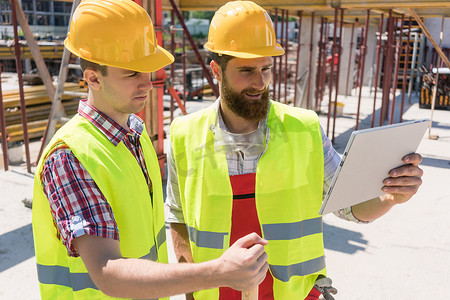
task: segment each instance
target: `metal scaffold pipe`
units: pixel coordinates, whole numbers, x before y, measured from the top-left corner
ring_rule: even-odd
[[[29,145],[28,126],[27,122],[26,105],[24,95],[23,83],[22,68],[21,56],[20,47],[17,29],[18,27],[16,11],[16,1],[10,1],[12,10],[13,23],[14,37],[14,46],[16,58],[16,64],[19,83],[20,103],[23,132],[27,169],[28,172],[31,173],[31,163]]]
[[[336,45],[337,21],[338,23],[338,8],[335,9],[334,19],[333,38],[333,42],[331,50],[330,74],[329,83],[329,101],[328,105],[327,122],[327,129],[326,133],[328,137],[329,135],[329,131],[331,114],[332,104],[333,79],[334,75],[334,60]]]
[[[364,33],[363,42],[360,49],[360,58],[361,62],[360,66],[359,79],[360,84],[359,88],[358,103],[357,108],[356,121],[355,130],[358,130],[359,124],[359,120],[361,101],[363,85],[364,77],[365,61],[367,50],[367,42],[369,26],[370,12],[370,10],[367,10],[366,17]]]
[[[311,86],[312,70],[313,50],[314,30],[314,24],[315,14],[316,13],[312,12],[311,19],[311,29],[310,36],[309,55],[310,53],[308,70],[307,89],[306,108],[308,109],[312,108],[310,106],[310,94]]]
[[[380,57],[384,47],[382,44],[383,26],[384,20],[384,16],[385,15],[381,14],[380,19],[379,30],[379,34],[377,42],[376,51],[375,66],[374,87],[374,92],[373,107],[371,121],[371,127],[373,128],[375,123],[375,119],[376,103],[378,86],[378,82],[380,67]],[[380,113],[380,118],[381,116],[381,111]]]
[[[300,52],[301,48],[300,43],[301,45],[301,32],[302,20],[302,16],[303,12],[301,11],[298,12],[299,23],[297,39],[297,45],[296,62],[295,69],[294,88],[294,98],[293,102],[295,107],[297,103],[298,84],[297,83],[298,79],[299,67]]]
[[[332,141],[334,144],[335,134],[335,129],[337,113],[338,100],[339,88],[340,68],[342,49],[342,37],[343,23],[344,11],[342,8],[341,10],[340,24],[339,35],[339,39],[337,55],[337,64],[336,81],[335,85],[336,85],[335,99],[334,101],[333,120],[332,137]],[[334,58],[332,58],[333,64],[334,62]]]
[[[404,104],[406,88],[407,73],[409,61],[410,43],[412,23],[412,19],[410,16],[408,23],[408,28],[407,41],[405,51],[405,59],[403,68],[402,89],[401,98],[400,119],[400,123],[403,122],[403,118]]]
[[[5,119],[3,101],[3,95],[1,85],[2,64],[0,64],[0,124],[1,134],[2,150],[3,154],[4,164],[5,171],[8,171],[9,167],[8,161],[7,140],[6,126]]]

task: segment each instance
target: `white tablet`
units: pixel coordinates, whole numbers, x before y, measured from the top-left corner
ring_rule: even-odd
[[[347,207],[363,202],[382,195],[383,180],[389,177],[389,171],[404,164],[402,159],[406,154],[415,153],[429,125],[430,119],[424,119],[425,120],[412,121],[362,130],[354,131],[349,139],[339,166],[333,178],[329,188],[326,194],[319,213],[323,215]]]

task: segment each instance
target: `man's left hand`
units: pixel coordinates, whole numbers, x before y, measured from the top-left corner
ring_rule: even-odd
[[[400,204],[409,200],[417,191],[422,182],[423,169],[418,167],[422,160],[422,156],[417,153],[407,155],[402,159],[405,165],[394,169],[389,172],[390,177],[385,179],[382,191],[386,193],[380,197],[382,201],[388,201],[393,203],[391,204]]]

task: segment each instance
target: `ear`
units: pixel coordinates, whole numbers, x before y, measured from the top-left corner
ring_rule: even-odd
[[[100,76],[101,76],[100,72],[95,70],[91,68],[88,68],[84,71],[83,76],[84,78],[87,83],[88,83],[89,87],[95,90],[97,90],[101,89],[102,83],[101,85],[101,80]]]
[[[212,72],[217,81],[220,82],[222,81],[222,71],[220,67],[216,61],[212,60],[211,59],[210,65]]]

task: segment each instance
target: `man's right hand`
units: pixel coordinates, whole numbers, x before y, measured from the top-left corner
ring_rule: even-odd
[[[217,260],[219,264],[218,270],[221,278],[224,285],[239,291],[248,290],[259,285],[265,278],[269,266],[267,262],[267,255],[264,250],[264,246],[269,242],[259,237],[256,233],[252,233],[239,239]]]

